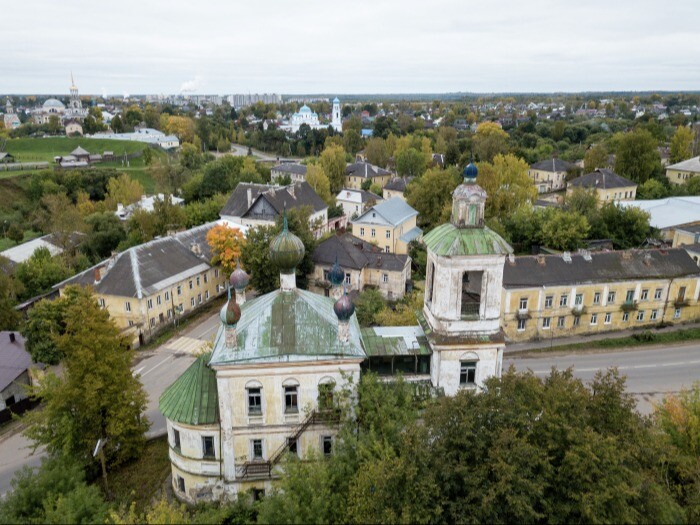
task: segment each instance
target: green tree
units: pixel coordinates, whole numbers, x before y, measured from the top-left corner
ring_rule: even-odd
[[[574,211],[569,211],[557,209],[553,209],[545,213],[541,228],[541,242],[546,246],[558,250],[574,250],[582,246],[583,242],[588,236],[590,230],[590,226],[586,217]]]
[[[520,207],[532,205],[537,197],[537,190],[528,174],[529,166],[525,161],[511,154],[503,155],[498,154],[493,159],[493,163],[481,162],[478,166],[479,173],[476,181],[486,192],[488,196],[485,213],[487,217],[494,217],[500,220]]]
[[[589,173],[601,168],[608,168],[609,162],[609,152],[603,143],[599,143],[587,150],[584,157],[584,172]]]
[[[418,219],[421,226],[427,229],[431,229],[449,218],[451,212],[452,198],[452,193],[459,184],[461,180],[458,170],[453,167],[443,169],[433,168],[426,171],[420,179],[415,179],[409,183],[406,194],[407,203],[419,212]]]
[[[423,174],[426,168],[425,156],[419,151],[414,148],[409,148],[400,152],[396,157],[396,164],[398,173],[403,176],[417,177]]]
[[[334,195],[331,194],[330,189],[330,182],[323,170],[321,166],[314,164],[307,165],[306,181],[323,200],[330,206],[335,203]]]
[[[6,237],[17,244],[21,243],[24,238],[24,231],[18,224],[14,223],[9,226],[6,232]]]
[[[344,149],[353,155],[362,149],[362,139],[360,135],[357,131],[353,129],[349,129],[344,133],[343,142]]]
[[[361,326],[371,326],[376,325],[376,316],[385,308],[385,301],[378,290],[371,288],[367,288],[359,294],[355,302],[356,312],[358,321]]]
[[[0,523],[77,523],[75,524],[103,523],[107,516],[108,506],[104,500],[98,487],[86,485],[84,472],[79,465],[61,458],[44,459],[39,469],[33,469],[26,466],[15,475],[12,481],[12,489],[0,504]]]
[[[346,162],[345,161],[345,152],[341,146],[331,146],[322,152],[319,160],[320,164],[330,183],[330,191],[332,195],[335,195],[344,187]]]
[[[26,341],[26,348],[32,357],[33,361],[50,365],[54,365],[60,362],[64,356],[63,350],[58,345],[59,337],[65,333],[65,314],[68,303],[72,301],[74,295],[67,295],[54,301],[48,300],[43,300],[37,303],[28,313],[28,317],[22,328],[22,333]]]
[[[684,126],[679,126],[672,137],[670,143],[670,163],[674,164],[690,158],[693,156],[693,148],[695,141],[695,134],[691,128]]]
[[[637,200],[647,200],[660,199],[669,196],[670,192],[669,190],[662,182],[655,178],[651,178],[638,186],[636,196]]]
[[[94,262],[97,262],[110,256],[112,252],[116,250],[120,243],[126,239],[126,231],[122,222],[113,212],[91,214],[85,221],[89,227],[89,231],[83,240],[80,245],[80,250]]]
[[[275,227],[267,226],[259,226],[248,231],[246,235],[246,242],[241,253],[241,262],[250,275],[250,286],[262,294],[271,292],[279,287],[279,271],[270,263],[269,250],[271,241],[278,232]]]
[[[108,210],[116,210],[118,204],[122,204],[123,206],[127,206],[140,200],[144,194],[144,188],[138,180],[134,180],[126,174],[123,174],[118,177],[110,179],[107,184],[107,195],[105,199],[105,205]]]
[[[507,132],[503,131],[501,127],[495,123],[491,122],[483,122],[477,128],[473,141],[474,151],[478,158],[482,162],[492,162],[497,155],[504,155],[508,152],[509,146],[508,147],[509,136]]]
[[[633,131],[615,137],[616,147],[615,172],[640,184],[662,171],[659,154],[657,148],[657,142],[650,132],[643,128],[639,128]]]
[[[52,256],[47,247],[41,247],[34,251],[30,258],[16,266],[15,276],[22,284],[24,289],[23,298],[28,298],[36,296],[49,291],[53,285],[58,283],[70,277],[72,273],[65,261],[61,256]]]
[[[367,161],[374,165],[378,166],[382,168],[386,168],[388,162],[389,156],[387,149],[385,140],[378,137],[369,138],[365,148],[365,153]]]
[[[652,237],[652,233],[649,222],[650,216],[648,212],[635,207],[621,207],[613,203],[605,203],[600,209],[596,215],[590,219],[591,227],[591,237],[601,239],[611,239],[617,249],[635,248],[641,246],[647,238]]]
[[[23,294],[22,285],[15,279],[11,276],[12,266],[8,259],[0,255],[0,330],[16,330],[20,321],[20,314],[14,307],[18,301],[18,297]]]
[[[59,378],[49,372],[34,393],[43,400],[43,409],[25,415],[28,426],[24,433],[38,446],[44,445],[51,456],[64,456],[96,471],[97,465],[92,453],[99,438],[105,441],[104,452],[108,466],[113,467],[137,457],[142,450],[149,424],[143,413],[146,406],[146,395],[139,380],[131,371],[132,352],[105,310],[100,308],[89,289],[79,288],[75,292],[74,300],[67,306],[65,314],[65,332],[58,337],[57,348],[65,355],[63,377]]]
[[[182,144],[179,155],[180,164],[188,169],[193,170],[200,168],[204,163],[204,158],[198,148],[192,144],[188,143]]]

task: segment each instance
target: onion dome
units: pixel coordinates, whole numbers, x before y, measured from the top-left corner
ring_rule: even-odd
[[[236,290],[240,291],[246,288],[250,281],[250,277],[241,267],[238,261],[236,269],[232,273],[229,280],[231,286]]]
[[[464,176],[466,182],[470,180],[472,181],[476,179],[478,174],[478,170],[476,166],[471,162],[464,168],[463,173],[463,178]]]
[[[270,259],[273,264],[277,266],[281,273],[293,273],[304,257],[305,249],[301,239],[289,231],[285,212],[282,232],[273,239],[270,246]]]
[[[347,289],[342,297],[336,301],[333,308],[336,315],[340,321],[348,321],[352,316],[355,311],[355,307],[353,303],[347,294]]]
[[[337,255],[335,262],[328,274],[328,279],[334,287],[340,286],[343,282],[345,277],[345,273],[342,267],[338,264]]]
[[[240,307],[235,300],[229,300],[227,304],[221,312],[221,318],[223,323],[230,326],[236,324],[240,319],[241,315],[241,311]]]

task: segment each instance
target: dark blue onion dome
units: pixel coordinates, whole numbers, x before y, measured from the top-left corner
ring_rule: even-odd
[[[281,273],[293,273],[304,257],[305,251],[304,245],[300,238],[289,231],[285,212],[282,232],[273,239],[270,246],[270,259],[273,265],[277,266]]]
[[[240,261],[238,261],[236,269],[232,273],[229,280],[230,284],[234,289],[239,291],[244,290],[250,281],[250,276],[242,269],[240,265]]]
[[[328,274],[328,279],[334,287],[340,286],[343,282],[345,277],[345,273],[342,267],[338,264],[337,255],[335,261],[335,262]]]
[[[463,176],[465,180],[467,180],[474,181],[477,177],[478,173],[478,169],[477,168],[473,163],[474,162],[470,162],[464,169],[463,172]]]
[[[240,319],[241,315],[241,311],[240,306],[236,303],[235,299],[228,298],[230,299],[221,311],[221,319],[224,324],[231,326],[236,324]]]
[[[336,315],[340,321],[348,321],[352,316],[355,311],[355,307],[353,303],[347,294],[347,290],[346,289],[342,297],[336,301],[333,308]]]

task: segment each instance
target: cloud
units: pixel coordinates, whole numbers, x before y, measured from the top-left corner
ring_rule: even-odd
[[[200,90],[202,83],[201,77],[197,76],[194,79],[186,81],[181,84],[180,91],[182,93],[193,93]]]

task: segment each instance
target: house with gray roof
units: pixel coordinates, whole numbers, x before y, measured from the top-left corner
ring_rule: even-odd
[[[288,176],[292,183],[306,181],[307,166],[297,163],[281,163],[271,168],[271,180],[276,183],[281,179]]]
[[[403,297],[411,277],[411,260],[408,255],[387,253],[378,247],[348,233],[331,236],[316,247],[313,257],[315,267],[310,283],[310,290],[328,296],[331,288],[329,274],[337,262],[344,274],[344,284],[349,292],[361,292],[368,287],[377,288],[386,299],[395,300]]]
[[[567,194],[571,194],[577,188],[595,192],[599,204],[611,202],[634,201],[636,196],[637,184],[607,169],[596,169],[595,171],[581,176],[567,183]]]
[[[311,213],[309,219],[310,225],[317,236],[322,235],[328,228],[328,205],[318,195],[308,183],[304,181],[282,187],[250,183],[239,183],[220,212],[220,217],[230,223],[242,225],[246,227],[267,226],[273,226],[277,217],[282,215],[285,209],[289,210],[307,207]]]
[[[405,194],[406,190],[413,177],[394,177],[389,180],[383,188],[383,195],[384,199],[389,199],[393,197],[399,197],[406,201]]]
[[[532,164],[528,170],[528,174],[533,181],[538,190],[538,193],[547,193],[562,190],[566,188],[566,176],[569,170],[576,168],[575,165],[556,157],[548,159]]]
[[[118,327],[133,340],[133,345],[140,344],[151,338],[168,325],[173,325],[184,315],[188,315],[224,292],[226,279],[211,263],[213,255],[206,240],[206,235],[217,223],[213,222],[156,239],[128,249],[54,286],[62,294],[69,285],[91,286],[100,305],[107,309]]]
[[[392,172],[367,162],[357,162],[347,165],[345,172],[345,188],[362,189],[362,184],[368,181],[372,184],[376,184],[382,187],[387,183],[394,174]]]
[[[0,331],[0,423],[11,419],[10,409],[16,412],[12,407],[16,406],[28,397],[28,388],[32,383],[32,376],[30,372],[33,363],[30,355],[25,348],[25,340],[20,333],[12,331]]]
[[[417,227],[417,220],[418,212],[399,197],[393,197],[374,206],[352,221],[352,231],[353,235],[363,240],[378,246],[387,253],[408,254],[408,244],[422,235],[422,230]]]
[[[678,185],[687,183],[688,180],[696,176],[700,175],[700,156],[698,156],[670,165],[666,167],[666,176],[671,183]]]
[[[348,217],[356,217],[361,214],[369,207],[385,199],[371,192],[362,189],[358,190],[349,188],[343,188],[336,196],[336,203],[342,207],[345,215]]]

